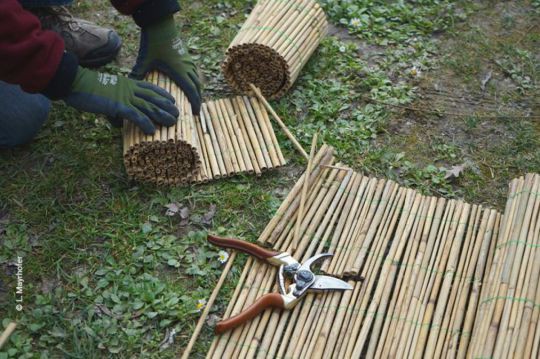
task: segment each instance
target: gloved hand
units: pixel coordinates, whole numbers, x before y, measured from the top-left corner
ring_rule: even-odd
[[[174,98],[162,88],[146,82],[130,79],[126,77],[101,73],[79,67],[69,95],[63,99],[65,103],[77,109],[88,112],[103,114],[114,120],[127,119],[140,127],[145,134],[152,134],[156,131],[152,121],[165,126],[170,126],[176,124],[179,113]]]
[[[146,73],[153,70],[157,70],[165,74],[173,80],[182,90],[186,95],[192,107],[193,114],[197,115],[200,113],[201,101],[201,87],[195,64],[184,47],[175,26],[174,20],[172,15],[168,15],[162,20],[156,23],[142,28],[141,33],[140,46],[137,60],[130,76],[137,79],[143,79]]]

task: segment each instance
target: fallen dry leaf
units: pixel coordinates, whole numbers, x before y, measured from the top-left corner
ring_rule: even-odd
[[[492,71],[490,70],[482,80],[481,83],[481,87],[482,91],[485,91],[487,83],[489,82],[492,77]]]
[[[189,218],[189,216],[190,212],[188,207],[182,207],[179,212],[181,218],[184,219],[184,220]]]
[[[180,205],[178,203],[174,202],[175,203],[170,203],[164,206],[168,209],[167,210],[165,214],[167,216],[173,216],[177,214],[180,209]]]
[[[203,225],[210,226],[212,223],[212,221],[217,211],[217,207],[215,204],[211,204],[208,211],[204,214],[201,220],[201,222]]]
[[[179,217],[180,215],[181,220],[179,224],[181,226],[185,226],[189,225],[189,223],[190,211],[188,207],[182,207],[179,212]]]
[[[218,315],[214,314],[209,314],[206,320],[206,324],[210,327],[215,327],[215,326],[219,320],[220,322],[220,318]]]
[[[167,328],[165,334],[165,336],[162,342],[160,343],[159,348],[161,350],[167,349],[169,347],[174,343],[174,337],[175,337],[177,333],[175,328],[174,327],[171,331],[169,328]]]
[[[445,179],[450,179],[459,177],[462,172],[464,171],[465,167],[466,166],[462,164],[462,165],[453,166],[449,169],[445,169],[446,172]]]

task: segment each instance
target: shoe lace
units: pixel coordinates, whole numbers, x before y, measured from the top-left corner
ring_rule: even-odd
[[[55,23],[62,27],[66,27],[73,31],[78,31],[81,29],[75,18],[73,16],[65,6],[52,6],[45,9],[46,15],[45,14],[41,22],[50,23]]]

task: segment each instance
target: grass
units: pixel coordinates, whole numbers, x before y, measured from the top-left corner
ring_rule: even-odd
[[[58,103],[38,139],[26,146],[0,153],[0,318],[17,320],[19,326],[0,358],[67,357],[74,358],[115,357],[176,357],[187,343],[205,299],[209,296],[222,268],[218,249],[204,242],[206,231],[255,240],[305,166],[282,132],[277,134],[291,165],[258,178],[241,176],[200,186],[166,189],[132,183],[126,178],[121,159],[121,134],[100,117],[79,113]],[[323,139],[337,149],[339,160],[370,175],[387,177],[423,192],[503,208],[508,181],[526,172],[540,170],[540,134],[538,101],[539,64],[537,59],[539,3],[522,1],[506,3],[421,0],[410,6],[405,1],[321,1],[335,27],[313,56],[289,94],[272,104],[307,149],[314,133],[321,128]],[[219,97],[231,93],[218,69],[225,50],[255,2],[235,0],[186,3],[178,17],[180,27],[206,80],[205,97]],[[105,67],[104,71],[127,74],[138,49],[137,29],[132,22],[111,10],[107,1],[77,2],[73,9],[76,14],[116,28],[125,41],[120,60]],[[245,258],[240,256],[212,312],[214,318],[223,312]],[[15,310],[15,265],[17,255],[24,259],[23,311]],[[202,357],[212,338],[211,327],[206,326],[195,348],[195,356]],[[458,178],[445,178],[452,166],[464,167]],[[181,210],[166,214],[167,206],[174,203]],[[482,82],[491,71],[491,78],[482,89]]]

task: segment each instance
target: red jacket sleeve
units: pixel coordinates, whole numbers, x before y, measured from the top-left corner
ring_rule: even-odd
[[[61,62],[64,51],[64,43],[60,36],[53,32],[42,30],[39,19],[29,12],[23,9],[17,0],[1,0],[0,5],[0,80],[10,83],[20,85],[26,92],[39,92],[45,88],[54,76]]]

